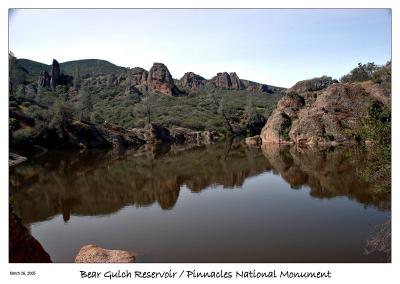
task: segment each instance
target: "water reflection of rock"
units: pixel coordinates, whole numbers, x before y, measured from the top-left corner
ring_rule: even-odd
[[[165,145],[158,147],[147,146],[123,155],[102,151],[86,151],[82,153],[52,153],[37,160],[22,164],[10,170],[10,186],[15,210],[25,223],[41,221],[61,213],[65,221],[69,220],[71,214],[80,215],[88,215],[109,214],[117,211],[126,205],[147,206],[157,202],[162,209],[172,209],[179,197],[180,189],[184,184],[193,192],[199,192],[214,185],[220,185],[226,188],[240,187],[248,177],[267,171],[278,172],[295,190],[304,185],[309,185],[311,196],[318,198],[330,198],[338,196],[345,196],[367,205],[372,205],[382,209],[390,209],[390,194],[377,194],[372,186],[365,182],[356,174],[365,164],[365,152],[357,148],[338,148],[333,151],[325,151],[313,149],[284,148],[274,145],[263,146],[261,152],[259,148],[249,147],[239,142],[228,145],[222,143],[211,145],[194,147],[188,150],[187,146]]]
[[[381,192],[377,194],[376,189],[373,185],[368,183],[361,177],[361,173],[366,166],[368,152],[360,147],[339,147],[332,149],[305,148],[293,147],[279,147],[279,145],[267,145],[262,145],[262,151],[275,171],[276,171],[290,184],[292,188],[297,189],[304,185],[310,186],[310,195],[317,198],[330,198],[340,196],[345,196],[366,205],[373,205],[381,209],[390,209],[390,193]]]
[[[192,149],[185,149],[180,146],[169,145],[161,147],[143,149],[124,155],[117,155],[111,152],[95,151],[87,151],[83,153],[54,153],[40,159],[13,169],[10,175],[11,190],[16,210],[25,223],[40,221],[62,213],[64,220],[68,221],[71,214],[84,215],[110,214],[127,205],[147,206],[157,202],[162,209],[169,209],[173,207],[178,199],[181,186],[185,185],[193,192],[198,192],[213,185],[221,185],[225,188],[240,187],[247,177],[255,175],[271,169],[268,161],[258,149],[251,149],[240,143],[235,143],[231,145],[218,144],[196,147]]]

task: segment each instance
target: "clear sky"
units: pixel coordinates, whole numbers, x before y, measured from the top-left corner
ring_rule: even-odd
[[[36,9],[32,10],[11,10],[9,18],[9,48],[19,58],[27,58],[49,64],[54,57],[60,62],[78,59],[96,58],[106,60],[121,66],[150,68],[153,62],[161,62],[166,64],[174,78],[179,78],[188,70],[209,78],[222,71],[235,72],[242,78],[278,86],[289,87],[300,80],[323,75],[327,75],[338,78],[352,69],[359,62],[372,62],[382,64],[391,59],[391,11],[382,9],[324,10],[313,9],[285,10],[263,9],[232,10],[69,10]]]

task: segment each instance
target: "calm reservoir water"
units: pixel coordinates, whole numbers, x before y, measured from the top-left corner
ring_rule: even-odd
[[[299,149],[270,146],[262,149],[248,147],[239,141],[184,149],[177,146],[149,147],[122,154],[118,154],[111,151],[53,152],[12,169],[10,175],[10,195],[17,214],[50,255],[53,262],[72,262],[80,247],[86,244],[94,244],[105,248],[135,251],[138,255],[137,262],[387,262],[389,257],[388,253],[371,246],[385,228],[390,231],[390,194],[376,193],[372,185],[363,180],[361,173],[366,166],[365,152],[358,148],[341,148],[326,150]]]

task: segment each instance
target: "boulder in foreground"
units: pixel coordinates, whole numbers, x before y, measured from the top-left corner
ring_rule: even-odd
[[[128,251],[118,250],[112,250],[101,248],[94,245],[90,244],[82,247],[75,258],[75,263],[134,263],[136,259],[134,253]]]

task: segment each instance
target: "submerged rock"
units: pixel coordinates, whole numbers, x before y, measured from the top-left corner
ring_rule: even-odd
[[[75,263],[134,263],[136,259],[134,253],[132,252],[121,250],[113,250],[101,248],[94,245],[90,244],[82,247],[75,258]]]

